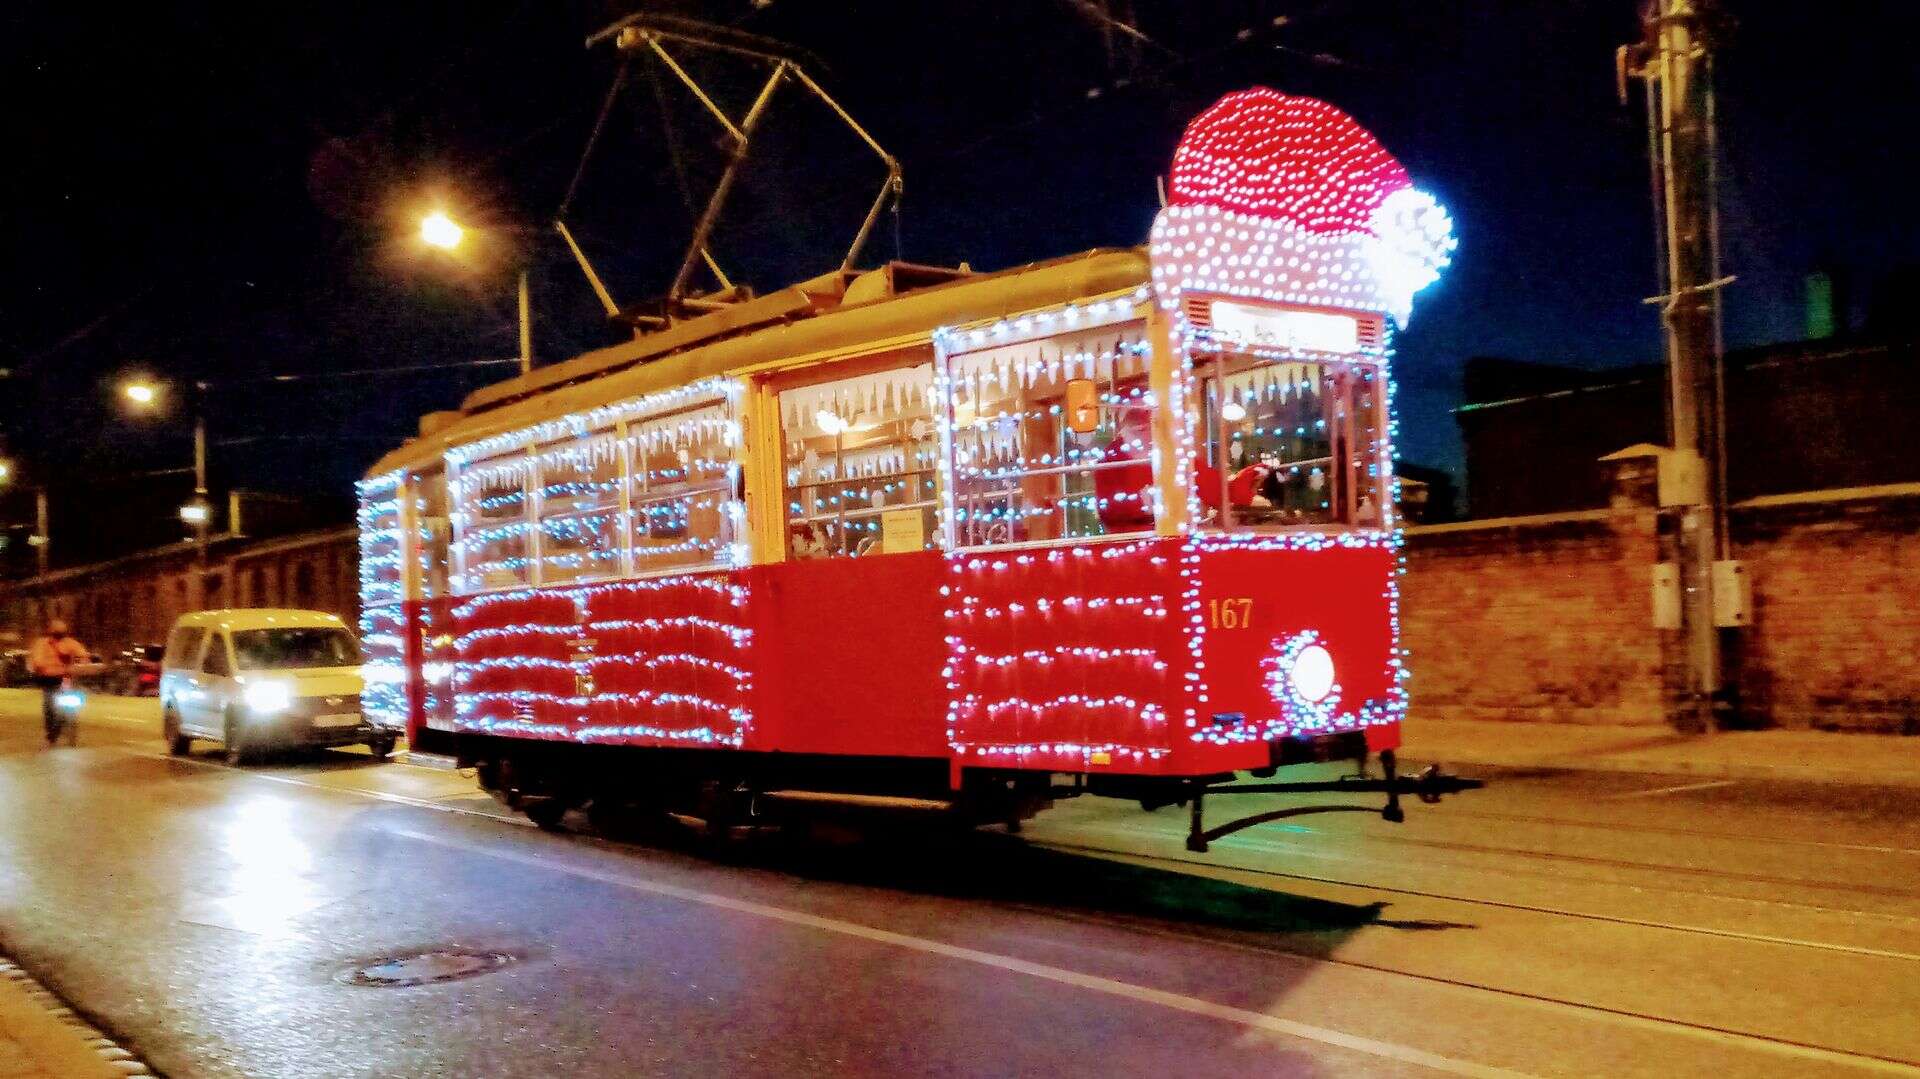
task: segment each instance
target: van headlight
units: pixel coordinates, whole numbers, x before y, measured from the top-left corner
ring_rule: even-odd
[[[249,709],[257,714],[266,715],[284,711],[290,707],[292,699],[290,687],[283,682],[259,682],[247,685],[244,692],[244,700]]]

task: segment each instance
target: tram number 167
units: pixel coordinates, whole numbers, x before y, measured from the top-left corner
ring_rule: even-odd
[[[1229,630],[1243,629],[1251,627],[1253,602],[1251,598],[1241,597],[1209,600],[1209,628]]]

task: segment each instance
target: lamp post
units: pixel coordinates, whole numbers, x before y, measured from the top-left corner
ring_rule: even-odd
[[[180,508],[180,519],[193,527],[196,547],[190,602],[198,610],[205,602],[205,582],[209,557],[211,507],[208,498],[207,462],[207,429],[202,398],[207,387],[205,382],[196,381],[192,385],[195,397],[193,435],[194,498]],[[134,377],[123,382],[120,388],[122,398],[138,411],[155,412],[161,407],[167,383],[145,377]]]
[[[422,217],[420,225],[420,240],[429,247],[451,253],[460,249],[468,230],[456,222],[443,211],[436,210]],[[518,309],[520,374],[525,375],[530,372],[532,364],[532,345],[528,270],[522,268],[518,274],[517,305]]]
[[[47,488],[43,485],[34,485],[32,489],[35,495],[35,530],[28,538],[28,544],[36,550],[36,575],[44,577],[50,570],[49,508]],[[16,469],[13,462],[0,457],[0,488],[11,486],[14,481]]]

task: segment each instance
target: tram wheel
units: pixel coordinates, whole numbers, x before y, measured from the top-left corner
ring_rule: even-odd
[[[545,831],[556,832],[563,830],[563,820],[568,808],[567,802],[557,798],[527,799],[521,808],[536,826]]]

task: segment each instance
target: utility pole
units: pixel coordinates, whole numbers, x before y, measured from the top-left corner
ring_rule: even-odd
[[[1621,50],[1622,98],[1628,73],[1643,80],[1648,96],[1649,141],[1664,292],[1648,301],[1661,309],[1666,342],[1673,481],[1660,500],[1676,516],[1676,560],[1687,675],[1675,721],[1684,730],[1709,733],[1716,728],[1715,704],[1724,698],[1725,678],[1714,601],[1715,563],[1728,559],[1725,510],[1724,393],[1721,359],[1719,291],[1732,279],[1720,276],[1714,159],[1715,143],[1711,53],[1716,14],[1712,0],[1652,0],[1644,42]]]
[[[529,286],[528,271],[523,269],[518,275],[518,295],[519,351],[520,372],[523,376],[530,373],[532,364],[532,343]]]
[[[44,577],[50,572],[50,546],[48,490],[43,484],[35,489],[35,531],[30,541],[35,550],[37,576]]]
[[[205,414],[206,382],[195,382],[195,415],[193,448],[195,489],[192,504],[196,510],[191,521],[195,531],[195,558],[191,601],[194,609],[204,609],[206,601],[206,588],[209,558],[209,532],[211,520],[211,508],[208,498],[207,469],[207,434]]]

